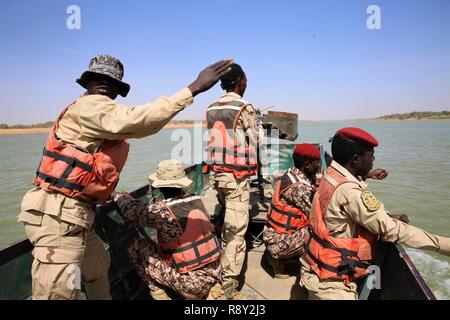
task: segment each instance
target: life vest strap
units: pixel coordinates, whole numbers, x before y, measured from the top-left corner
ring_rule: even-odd
[[[339,276],[348,275],[352,275],[356,273],[355,267],[367,269],[370,265],[361,261],[357,260],[357,252],[350,250],[336,247],[330,243],[320,238],[315,234],[311,228],[309,229],[311,236],[308,242],[307,247],[308,248],[306,254],[310,258],[321,268],[335,273]],[[320,260],[312,254],[309,248],[309,243],[313,239],[326,248],[337,251],[341,253],[341,260],[338,267],[330,266],[332,265],[327,264]],[[356,257],[356,259],[349,259],[349,256]]]
[[[223,163],[213,163],[208,165],[214,172],[213,165],[217,165],[222,167],[226,167],[237,171],[252,171],[257,169],[257,165],[250,165],[246,166],[242,165],[235,165]]]
[[[217,239],[214,234],[212,234],[216,245],[216,248],[210,252],[202,256],[200,256],[197,246],[193,247],[196,255],[196,258],[192,260],[179,263],[174,263],[173,266],[174,268],[179,269],[192,265],[194,265],[203,261],[213,256],[221,251],[221,249]]]
[[[222,148],[211,146],[207,146],[205,149],[206,152],[214,152],[212,151],[219,153],[225,153],[232,156],[249,158],[253,159],[257,158],[256,154],[252,153],[248,153],[248,154],[241,152],[236,152],[233,150],[229,148]]]
[[[321,268],[332,272],[337,274],[339,276],[348,275],[352,275],[356,273],[355,267],[358,267],[363,269],[367,269],[369,266],[369,264],[364,263],[360,261],[351,259],[346,259],[342,260],[340,264],[337,268],[327,264],[321,261],[312,254],[308,249],[306,253],[308,256],[310,258]]]
[[[85,186],[65,181],[61,183],[61,179],[47,175],[41,172],[37,171],[37,176],[45,181],[46,183],[50,183],[50,184],[59,188],[64,188],[72,190],[76,190],[80,192],[84,191]]]
[[[51,152],[46,149],[44,149],[43,154],[45,156],[56,159],[57,160],[65,162],[70,166],[74,167],[78,167],[90,173],[92,172],[92,166],[80,161],[77,159],[72,157],[68,157],[63,155]]]
[[[92,172],[92,166],[80,161],[77,159],[72,157],[68,157],[63,155],[52,152],[44,148],[43,152],[43,156],[49,157],[67,163],[68,165],[64,171],[59,178],[53,177],[46,175],[46,181],[50,183],[54,186],[58,188],[64,188],[81,191],[85,188],[83,186],[70,183],[66,182],[67,179],[75,167],[78,167],[90,173]],[[37,172],[37,176],[44,174],[38,170]]]
[[[180,253],[191,249],[194,249],[200,245],[207,242],[212,239],[216,237],[214,233],[211,233],[211,234],[204,238],[197,241],[195,241],[185,246],[179,248],[173,249],[162,249],[163,253],[168,254]]]
[[[281,227],[287,231],[294,230],[298,229],[294,227],[290,224],[291,220],[291,217],[288,217],[288,220],[286,224],[284,224],[274,220],[270,215],[268,218],[270,221],[270,223],[272,223],[280,227]]]
[[[348,267],[344,268],[339,267],[337,268],[327,264],[321,261],[312,254],[308,249],[306,253],[308,257],[312,259],[320,268],[330,271],[340,276],[348,275],[352,275],[356,273],[356,271],[354,268],[352,269]]]
[[[297,214],[295,214],[291,212],[284,211],[279,208],[276,206],[272,204],[271,209],[272,209],[283,215],[288,216],[290,218],[294,218],[301,219],[302,217]]]
[[[361,269],[366,269],[371,265],[361,261],[353,259],[342,259],[340,266],[345,268],[346,267],[353,269],[356,267],[363,268]]]
[[[312,229],[313,228],[309,228],[310,235],[311,235],[314,240],[324,247],[338,252],[344,257],[348,257],[351,256],[355,257],[357,256],[357,252],[343,248],[340,248],[335,246],[329,242],[320,238]]]

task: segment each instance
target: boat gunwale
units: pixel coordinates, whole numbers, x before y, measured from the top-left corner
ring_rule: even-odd
[[[403,259],[420,288],[428,300],[438,300],[431,289],[427,284],[402,245],[393,243],[401,259]],[[23,255],[32,251],[34,247],[28,239],[24,239],[16,242],[4,248],[0,249],[0,267],[11,261]],[[103,214],[113,210],[118,210],[114,202],[110,201],[103,205],[97,205],[95,209],[96,214]],[[131,192],[130,195],[136,198],[139,198],[149,193],[150,185],[147,184],[140,187]],[[185,167],[186,173],[190,173],[195,169],[197,165]],[[262,221],[253,221],[257,223]]]

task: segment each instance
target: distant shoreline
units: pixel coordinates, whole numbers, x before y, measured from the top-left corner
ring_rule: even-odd
[[[46,127],[48,128],[15,128],[1,129],[0,127],[0,136],[10,135],[14,135],[37,134],[48,133],[51,131],[51,127]],[[200,127],[204,125],[202,121],[200,119],[199,121],[191,122],[169,122],[164,128],[174,129],[181,128],[189,128]]]
[[[419,112],[417,111],[413,111],[415,112],[403,113],[399,114],[399,113],[395,114],[385,115],[377,118],[375,119],[388,120],[441,120],[450,119],[450,111],[442,111],[438,112],[428,111],[423,111]]]
[[[450,120],[450,116],[444,115],[438,116],[420,117],[411,117],[405,118],[392,115],[393,116],[386,116],[378,118],[364,119],[333,120],[319,120],[315,121],[309,120],[300,120],[300,122],[318,122],[325,121],[329,122],[334,121],[413,121],[436,120]],[[52,127],[44,127],[46,128],[38,127],[34,127],[32,128],[0,128],[0,136],[11,135],[39,134],[45,133],[49,133]],[[205,125],[204,121],[198,120],[182,120],[178,121],[171,121],[163,128],[167,129],[190,128],[206,126]]]

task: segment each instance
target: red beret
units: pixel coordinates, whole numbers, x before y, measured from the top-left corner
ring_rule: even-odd
[[[336,135],[353,141],[358,142],[369,145],[373,147],[377,147],[379,144],[378,140],[373,136],[369,133],[359,128],[349,127],[345,128],[343,128],[337,131]]]
[[[304,158],[316,159],[320,159],[321,155],[320,154],[320,149],[316,146],[312,144],[309,144],[306,143],[302,144],[298,144],[295,148],[293,153],[297,155]]]

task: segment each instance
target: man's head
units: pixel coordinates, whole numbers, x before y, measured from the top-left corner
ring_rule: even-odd
[[[305,174],[309,178],[313,180],[321,165],[321,157],[319,148],[313,144],[309,144],[305,143],[306,144],[298,144],[294,150],[293,155],[294,166]]]
[[[332,139],[332,144],[331,146],[333,158],[336,162],[348,169],[354,176],[360,176],[365,178],[372,168],[375,159],[374,154],[374,148],[379,144],[376,138],[369,133],[361,129],[348,127],[350,128],[343,128],[338,131]]]
[[[247,79],[245,74],[243,70],[240,65],[234,63],[231,66],[231,71],[230,71],[220,78],[221,82],[221,88],[227,92],[234,92],[242,96],[244,95],[247,85]]]
[[[107,96],[114,100],[119,93],[122,97],[126,97],[130,89],[130,85],[122,81],[124,73],[123,64],[117,59],[111,56],[105,55],[99,55],[90,60],[89,69],[83,73],[81,77],[75,81],[88,90],[88,94],[98,94]]]
[[[182,193],[182,189],[187,187],[191,185],[193,181],[187,177],[185,171],[183,167],[179,162],[175,160],[170,159],[162,161],[158,164],[157,170],[149,176],[149,181],[152,187],[159,188],[164,195],[166,199]]]
[[[89,95],[95,94],[107,96],[114,100],[118,96],[119,92],[119,85],[115,82],[111,80],[108,76],[97,74],[93,74],[88,77],[86,81],[87,85],[87,91]]]

